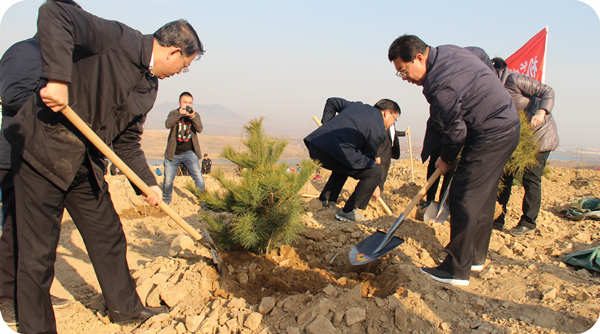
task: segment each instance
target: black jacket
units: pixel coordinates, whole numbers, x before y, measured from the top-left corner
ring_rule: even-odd
[[[451,45],[431,47],[428,55],[426,76],[423,85],[423,93],[430,105],[430,116],[432,120],[441,131],[441,150],[440,155],[445,162],[452,162],[462,146],[489,142],[499,139],[511,132],[513,128],[519,126],[519,118],[511,97],[506,91],[494,72],[476,56],[467,49]]]
[[[381,111],[374,107],[360,102],[352,102],[337,98],[329,98],[326,103],[324,114],[324,120],[327,110],[344,110],[339,115],[327,121],[320,127],[303,139],[310,152],[313,148],[324,153],[346,167],[354,170],[369,168],[374,165],[378,150],[384,141],[387,134],[384,125]],[[312,151],[310,157],[315,157]]]
[[[121,23],[102,19],[84,11],[75,5],[62,2],[48,1],[40,7],[38,17],[38,39],[41,51],[42,79],[57,80],[69,83],[69,105],[108,145],[112,145],[116,153],[149,185],[157,184],[147,164],[140,142],[144,121],[155,100],[158,86],[157,78],[151,75],[148,68],[152,52],[153,40],[152,35],[145,35]],[[67,190],[74,178],[75,174],[85,160],[89,161],[98,184],[102,185],[106,165],[104,157],[59,113],[55,113],[46,107],[37,93],[26,101],[15,117],[15,123],[8,129],[7,134],[14,150],[39,173],[61,189]]]
[[[0,96],[2,100],[2,128],[3,130],[9,127],[16,113],[29,97],[31,97],[39,87],[41,70],[41,64],[39,44],[36,39],[32,38],[14,44],[5,52],[0,60]],[[10,169],[11,165],[11,150],[10,146],[3,133],[0,136],[0,169]]]
[[[382,172],[380,183],[381,191],[383,188],[391,163],[391,159],[400,159],[400,149],[398,136],[405,136],[404,132],[394,131],[393,137],[388,130],[384,141],[378,149],[376,156],[381,158]],[[344,110],[345,107],[351,103],[353,103],[341,98],[329,98],[326,102],[321,121],[323,124],[329,121]],[[362,102],[353,102],[357,104]]]
[[[422,162],[426,162],[430,155],[438,156],[441,148],[442,142],[441,134],[442,130],[439,124],[430,118],[427,120],[427,124],[421,154]],[[481,48],[473,46],[465,47],[465,49],[469,51],[482,61],[482,62],[494,72],[493,64],[489,58],[486,52]],[[431,161],[434,163],[436,161]]]

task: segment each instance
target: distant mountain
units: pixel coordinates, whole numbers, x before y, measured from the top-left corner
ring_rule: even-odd
[[[250,117],[238,114],[223,105],[215,104],[195,104],[194,108],[200,115],[204,127],[202,135],[225,136],[240,136],[244,125],[248,123]],[[154,106],[148,115],[145,125],[145,129],[156,130],[165,130],[165,125],[164,123],[169,112],[178,107],[178,103],[162,103]]]

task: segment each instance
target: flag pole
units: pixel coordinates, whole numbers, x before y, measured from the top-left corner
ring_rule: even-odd
[[[547,62],[547,55],[548,43],[548,39],[549,31],[548,26],[545,27],[546,33],[545,45],[544,52],[544,62],[542,72],[541,83],[545,83],[546,68]]]

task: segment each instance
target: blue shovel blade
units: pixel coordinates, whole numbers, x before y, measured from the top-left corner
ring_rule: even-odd
[[[395,236],[390,239],[387,245],[384,246],[379,252],[375,253],[376,250],[385,239],[386,233],[381,231],[377,231],[370,236],[353,246],[349,253],[349,259],[352,265],[362,265],[373,261],[385,255],[404,242],[404,240]]]

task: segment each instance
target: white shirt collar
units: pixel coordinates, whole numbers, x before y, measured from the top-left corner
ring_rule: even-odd
[[[154,54],[152,53],[149,65],[149,70],[151,74],[153,74],[152,72],[154,64]]]

